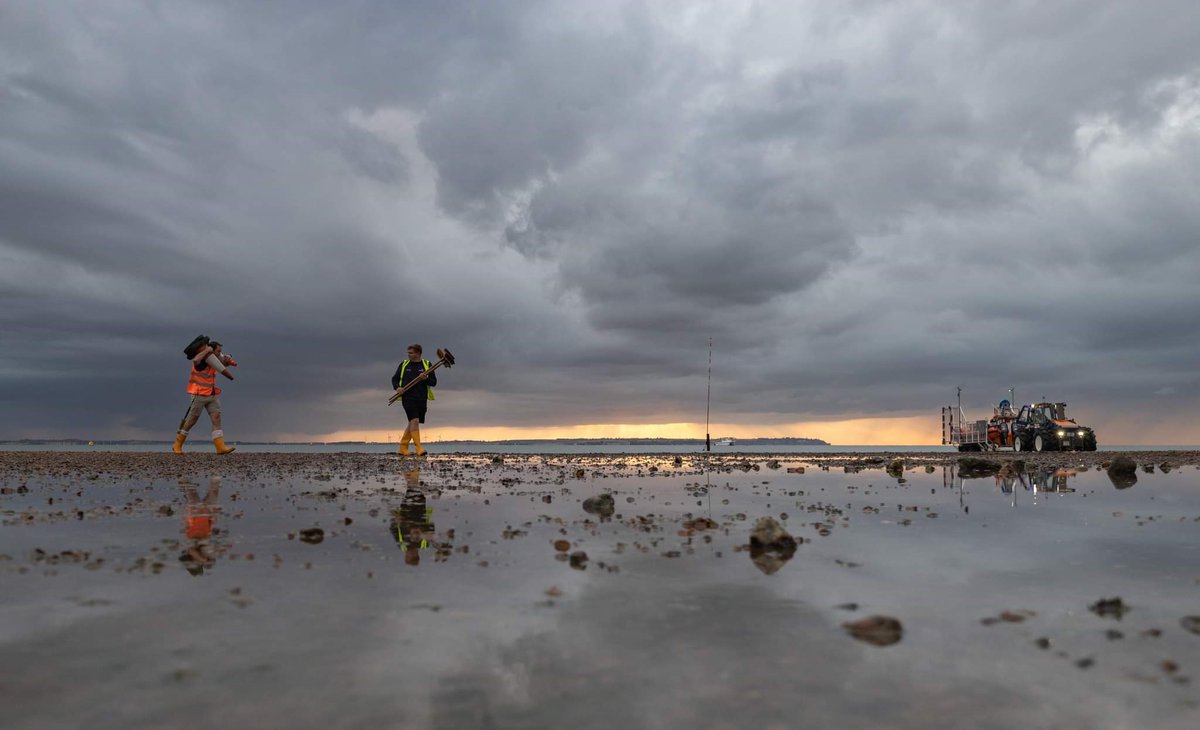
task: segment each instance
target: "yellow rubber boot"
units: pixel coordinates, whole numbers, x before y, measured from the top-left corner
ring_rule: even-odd
[[[177,432],[172,450],[176,454],[183,454],[183,445],[187,437],[187,434],[183,432]]]
[[[415,447],[415,456],[422,456],[426,454],[426,450],[421,446],[419,433],[412,433],[412,441]]]
[[[409,455],[410,452],[408,444],[412,437],[410,433],[406,432],[403,435],[400,441],[400,445],[398,451],[398,455]]]
[[[236,450],[236,447],[230,447],[225,444],[222,431],[214,431],[213,436],[213,440],[217,453],[220,455],[231,453]]]

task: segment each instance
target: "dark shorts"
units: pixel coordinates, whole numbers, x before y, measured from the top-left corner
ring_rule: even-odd
[[[413,399],[411,400],[402,398],[402,404],[407,417],[410,421],[417,418],[420,423],[424,423],[428,404],[427,399]]]

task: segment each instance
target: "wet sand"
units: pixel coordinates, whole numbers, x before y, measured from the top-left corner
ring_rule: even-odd
[[[434,455],[418,460],[368,454],[170,454],[0,452],[0,695],[7,727],[156,727],[201,724],[264,727],[931,727],[1196,727],[1200,721],[1200,452],[1124,453],[1139,465],[1134,479],[1114,479],[1102,470],[1116,452],[974,455],[1023,468],[973,480],[960,477],[959,454],[715,455]],[[795,547],[751,545],[757,521],[767,516],[795,539]]]
[[[10,480],[43,475],[70,478],[97,472],[126,477],[170,477],[197,466],[219,465],[232,473],[252,475],[261,470],[265,473],[339,473],[348,476],[378,468],[380,464],[395,461],[395,455],[348,452],[320,453],[237,453],[223,458],[198,446],[196,450],[180,456],[165,452],[0,451],[0,478]],[[909,467],[952,465],[969,456],[1002,462],[1021,461],[1034,466],[1106,468],[1116,457],[1128,457],[1143,467],[1200,467],[1200,451],[1188,450],[1064,452],[1017,452],[1005,451],[976,453],[899,451],[895,452],[844,452],[832,454],[778,453],[703,453],[679,455],[690,469],[703,469],[706,462],[714,469],[737,468],[744,463],[763,463],[770,460],[833,467],[881,467],[899,458]],[[505,454],[500,457],[512,465],[577,462],[601,465],[672,460],[676,454],[638,454]],[[490,454],[430,454],[431,460],[459,459],[465,464],[481,460],[490,462]]]

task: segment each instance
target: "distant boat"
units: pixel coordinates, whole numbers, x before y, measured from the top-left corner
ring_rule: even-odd
[[[724,438],[726,439],[717,440],[713,445],[720,446],[732,446],[734,443],[734,439],[730,438]]]

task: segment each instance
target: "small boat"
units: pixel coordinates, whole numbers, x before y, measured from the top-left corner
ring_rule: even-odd
[[[732,446],[734,443],[734,439],[730,438],[726,438],[714,442],[714,446]]]

